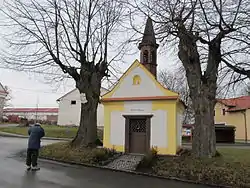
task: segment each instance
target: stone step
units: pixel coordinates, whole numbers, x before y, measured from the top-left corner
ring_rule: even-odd
[[[145,156],[141,155],[125,154],[121,156],[105,166],[108,168],[122,170],[126,170],[131,171],[136,170],[136,169],[139,164],[143,159],[143,157]]]

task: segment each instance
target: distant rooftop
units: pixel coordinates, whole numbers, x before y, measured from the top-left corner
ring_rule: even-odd
[[[36,112],[51,113],[58,113],[58,108],[5,108],[4,110],[5,114],[7,112],[13,113],[22,112],[28,113],[26,112]]]
[[[230,112],[243,110],[250,109],[250,96],[243,96],[241,97],[225,99],[217,99],[218,102],[220,102],[225,105],[229,107],[229,108],[230,109],[226,110]]]

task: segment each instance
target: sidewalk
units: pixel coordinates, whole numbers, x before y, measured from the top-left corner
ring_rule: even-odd
[[[4,137],[9,137],[24,138],[29,138],[28,136],[15,134],[11,133],[1,132],[0,130],[0,138],[1,136]],[[65,138],[61,138],[47,137],[43,137],[42,140],[51,140],[66,141],[71,141],[71,139]]]

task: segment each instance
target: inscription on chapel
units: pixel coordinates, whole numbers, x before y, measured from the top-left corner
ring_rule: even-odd
[[[143,109],[130,109],[131,112],[142,112],[146,110]]]

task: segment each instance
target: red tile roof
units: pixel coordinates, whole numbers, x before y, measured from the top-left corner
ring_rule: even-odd
[[[236,111],[248,109],[250,109],[250,96],[242,96],[242,97],[226,99],[217,99],[218,102],[220,102],[225,105],[229,107],[229,109],[227,111],[231,112]]]
[[[36,112],[51,113],[58,113],[58,108],[6,108],[5,107],[4,112],[10,112],[14,113],[21,112]]]

